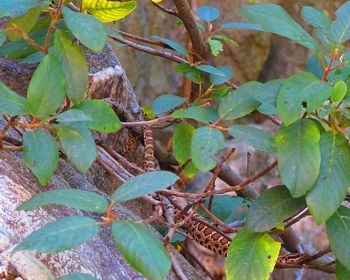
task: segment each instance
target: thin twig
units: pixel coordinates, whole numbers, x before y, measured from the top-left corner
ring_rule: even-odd
[[[119,30],[115,30],[119,33],[125,37],[136,41],[144,43],[153,45],[158,46],[165,48],[168,48],[168,46],[162,42],[158,40],[153,40],[145,38],[132,34]]]
[[[129,46],[130,47],[140,51],[143,52],[153,55],[165,58],[166,59],[179,63],[188,63],[186,62],[188,61],[183,58],[172,53],[160,50],[157,50],[153,48],[146,46],[140,45],[128,40],[112,36],[113,35],[108,35],[110,39]]]
[[[173,16],[174,16],[178,17],[178,13],[176,11],[166,8],[159,4],[152,1],[152,4],[162,11]]]

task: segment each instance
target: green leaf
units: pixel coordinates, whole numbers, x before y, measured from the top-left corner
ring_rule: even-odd
[[[43,192],[33,197],[29,200],[20,205],[16,210],[23,210],[27,211],[35,209],[44,206],[52,204],[57,204],[65,206],[82,210],[103,213],[107,212],[108,202],[105,198],[98,194],[93,192],[68,188],[70,189],[59,189]]]
[[[282,120],[287,126],[299,119],[304,112],[312,112],[322,106],[325,101],[329,98],[332,92],[332,87],[327,83],[318,79],[316,76],[308,72],[301,72],[292,76],[287,80],[285,81],[277,98],[277,109]]]
[[[61,64],[64,71],[67,85],[67,95],[70,100],[76,103],[82,100],[86,91],[88,82],[88,68],[86,59],[84,54],[82,48],[74,44],[72,38],[68,34],[61,30],[56,30],[54,43],[56,51],[56,54]]]
[[[345,96],[346,96],[347,92],[347,84],[343,81],[337,81],[333,88],[332,92],[330,97],[333,102],[338,102],[342,101]]]
[[[225,76],[219,76],[214,74],[210,74],[210,83],[215,85],[219,85],[224,83],[230,80],[233,74],[233,68],[229,66],[224,66],[222,67],[218,67],[217,69],[223,73],[224,73]]]
[[[219,107],[219,116],[225,120],[230,120],[239,118],[249,114],[259,107],[261,103],[257,101],[251,96],[254,91],[259,88],[261,84],[257,82],[250,82],[243,85],[237,90],[228,94],[226,97],[221,100]]]
[[[199,172],[199,171],[195,166],[192,161],[184,168],[183,173],[187,178],[191,179],[195,177]]]
[[[223,50],[223,45],[219,40],[209,39],[208,42],[211,49],[212,54],[215,56],[216,56],[221,53],[224,49]]]
[[[81,216],[69,216],[49,223],[40,229],[32,233],[16,246],[13,253],[23,250],[35,250],[39,252],[50,253],[55,253],[60,252],[74,248],[84,243],[99,233],[100,227],[93,218]]]
[[[157,115],[165,113],[170,111],[186,102],[186,100],[182,97],[170,94],[166,94],[158,97],[153,101],[152,106],[152,110],[155,115]]]
[[[234,238],[230,245],[226,262],[226,275],[228,280],[264,280],[268,279],[273,270],[278,257],[281,244],[277,242],[267,234],[251,233],[245,230],[241,230]]]
[[[318,46],[315,40],[281,7],[275,4],[255,4],[253,5],[246,6],[241,9],[241,12],[249,22],[257,24],[261,26],[263,30],[269,32],[277,34],[288,38],[296,41],[300,44],[309,49],[317,50]]]
[[[192,138],[191,151],[192,149],[192,160],[195,166],[200,170],[204,172],[208,171],[215,167],[217,163],[213,158],[215,154],[224,148],[224,136],[219,130],[208,127],[199,127],[195,132]]]
[[[62,10],[64,17],[64,22],[75,37],[80,40],[82,44],[83,44],[90,49],[96,52],[100,52],[106,43],[107,37],[103,24],[93,16],[86,14],[74,12],[67,7],[63,5]]]
[[[189,54],[189,53],[185,47],[181,44],[177,42],[158,36],[153,36],[151,37],[159,40],[170,47],[171,48],[176,51],[185,56],[188,56]]]
[[[341,206],[326,223],[327,233],[330,245],[335,256],[340,263],[345,266],[346,270],[350,270],[350,264],[349,245],[348,241],[350,238],[350,209],[343,206]]]
[[[264,232],[269,230],[279,225],[284,221],[290,218],[305,206],[306,204],[304,197],[297,198],[293,198],[290,194],[288,190],[285,186],[278,186],[269,189],[265,191],[254,201],[249,209],[247,217],[246,226],[249,231],[254,232]]]
[[[177,119],[178,119],[182,118],[187,119],[187,118],[196,120],[200,122],[206,123],[210,121],[211,119],[210,110],[207,110],[210,108],[202,108],[199,106],[193,106],[186,109],[180,109],[176,111],[171,114],[172,118]]]
[[[204,72],[215,75],[225,77],[226,75],[221,71],[217,68],[213,66],[209,65],[202,64],[200,65],[195,66],[195,68],[203,72]]]
[[[315,27],[317,36],[321,41],[327,45],[330,43],[332,35],[331,37],[330,31],[331,29],[331,25],[330,21],[326,15],[322,12],[312,7],[307,6],[303,6],[301,13],[301,14],[303,18],[306,22],[314,27]]]
[[[92,137],[90,132],[87,127],[81,124],[63,124],[57,127],[57,133],[61,143],[64,152],[68,157],[71,162],[82,172],[86,172],[96,157],[96,147],[94,139]]]
[[[317,224],[320,224],[326,221],[338,208],[344,199],[350,184],[350,149],[348,141],[343,136],[329,132],[321,135],[320,145],[321,151],[321,161],[320,174],[312,189],[306,196],[309,210]]]
[[[99,279],[92,276],[88,274],[75,272],[64,276],[62,276],[56,279],[57,280],[99,280]]]
[[[304,119],[296,122],[288,127],[282,126],[278,131],[276,137],[277,156],[279,169],[282,181],[287,186],[293,197],[299,197],[303,195],[312,188],[319,174],[321,160],[320,145],[320,132],[318,127],[312,120]]]
[[[37,52],[37,48],[29,44],[26,40],[22,39],[12,42],[5,43],[0,49],[0,57],[8,57],[12,59],[17,59],[25,57],[36,52]],[[47,28],[43,28],[38,30],[30,32],[29,34],[30,38],[37,42],[39,44],[43,45],[45,40],[45,36],[47,32]]]
[[[176,65],[176,73],[180,74],[186,77],[195,83],[199,84],[201,83],[201,79],[200,75],[201,73],[199,70],[187,63],[184,63]]]
[[[334,39],[334,42],[338,45],[340,45],[350,39],[350,26],[349,22],[350,18],[350,2],[346,2],[336,11],[336,15],[337,19],[331,23],[331,33]]]
[[[11,18],[22,15],[22,14],[26,13],[29,9],[37,7],[42,7],[47,6],[47,1],[33,0],[10,0],[12,1],[6,0],[0,0],[0,18],[4,17],[8,17],[7,16]]]
[[[5,32],[0,29],[0,47],[2,47],[2,46],[5,42],[7,38],[6,32]]]
[[[239,22],[228,22],[230,23],[225,23],[220,26],[221,29],[246,29],[262,31],[262,27],[260,25],[247,23]]]
[[[106,103],[100,100],[86,100],[73,107],[80,110],[86,115],[93,120],[86,123],[89,128],[97,131],[103,133],[110,133],[118,131],[121,127],[120,121],[118,117],[112,108]]]
[[[119,203],[134,199],[166,188],[174,184],[179,178],[178,176],[170,172],[166,171],[155,171],[141,174],[134,177],[123,184],[113,193],[112,198],[114,201]]]
[[[7,22],[7,28],[17,27],[19,28],[26,33],[29,33],[35,25],[42,10],[42,7],[36,7],[29,10],[24,14],[18,17],[11,19]],[[13,31],[8,31],[7,34],[9,40],[14,41],[19,39],[23,37],[20,33]]]
[[[0,113],[1,115],[5,114],[14,115],[24,115],[28,113],[27,109],[26,108],[27,104],[27,100],[24,98],[20,96],[10,89],[0,81]]]
[[[43,119],[45,119],[59,108],[62,103],[64,99],[66,87],[64,73],[57,59],[53,56],[49,54],[43,59],[34,73],[28,88],[27,97],[28,104],[28,109],[33,116]]]
[[[209,22],[213,21],[219,17],[220,15],[220,14],[219,10],[213,7],[209,6],[200,6],[199,8],[198,6],[197,13],[198,17],[207,22]]]
[[[149,279],[156,280],[164,280],[171,268],[171,261],[161,241],[155,237],[153,235],[144,225],[131,222],[115,221],[112,225],[112,232],[114,240],[119,250],[123,256],[135,270],[139,272]]]
[[[244,206],[244,199],[240,197],[236,196],[224,195],[219,195],[213,197],[211,212],[218,218],[226,223],[228,223],[232,222],[234,218],[238,215],[237,210]],[[209,202],[209,198],[208,197],[205,201],[205,205],[207,206]]]
[[[38,51],[23,58],[18,60],[21,63],[28,64],[32,64],[40,63],[41,61],[45,56],[45,54],[39,51]],[[49,48],[49,52],[50,54],[50,50]]]
[[[260,151],[272,152],[272,153],[276,152],[275,140],[271,133],[265,131],[251,126],[245,125],[231,125],[229,128],[229,132],[233,137],[239,141],[247,144],[251,146]]]
[[[24,162],[26,166],[33,172],[38,179],[41,185],[46,185],[50,179],[53,175],[56,168],[58,164],[59,158],[59,154],[58,147],[54,138],[47,130],[37,129],[33,131],[26,131],[23,136],[23,152]]]
[[[336,263],[336,279],[339,280],[348,280],[350,277],[350,270],[348,269],[344,266],[337,260]]]
[[[218,40],[219,40],[223,43],[229,44],[233,46],[231,47],[238,47],[239,45],[236,41],[227,36],[219,34],[215,34],[211,37]]]
[[[191,143],[193,135],[195,131],[195,129],[191,124],[187,123],[180,123],[176,125],[176,126],[173,137],[173,152],[176,159],[180,164],[183,164],[187,159],[191,157]]]
[[[257,86],[257,89],[251,92],[251,97],[252,97],[256,100],[261,103],[257,110],[263,114],[268,115],[275,115],[277,114],[276,103],[277,97],[280,90],[283,84],[282,80],[273,80],[259,86]]]
[[[54,118],[56,118],[58,122],[62,123],[81,122],[87,122],[92,121],[92,118],[84,113],[83,111],[76,109],[71,109],[69,110],[62,112],[64,113],[59,114]]]

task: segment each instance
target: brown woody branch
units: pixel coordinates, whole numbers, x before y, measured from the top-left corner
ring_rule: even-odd
[[[197,25],[193,15],[189,4],[187,0],[172,0],[175,5],[178,11],[178,16],[182,21],[183,22],[193,46],[194,50],[199,56],[205,60],[208,60],[209,53],[209,49],[207,44],[205,42],[200,30]]]

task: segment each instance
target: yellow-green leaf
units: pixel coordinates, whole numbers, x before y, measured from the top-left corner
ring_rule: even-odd
[[[135,9],[137,5],[136,0],[124,2],[105,0],[82,0],[82,10],[91,14],[103,22],[111,22],[116,21],[125,17],[131,13]]]

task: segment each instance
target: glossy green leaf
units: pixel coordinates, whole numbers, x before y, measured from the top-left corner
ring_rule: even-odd
[[[131,222],[117,221],[112,223],[112,234],[115,242],[119,250],[123,256],[135,270],[139,272],[149,279],[156,280],[164,280],[171,268],[171,261],[161,241],[154,236],[144,225]]]
[[[170,94],[166,94],[158,97],[153,101],[152,106],[152,110],[155,115],[157,115],[168,112],[186,102],[186,100],[182,97]]]
[[[211,53],[214,55],[212,56],[216,56],[219,55],[224,49],[223,50],[223,45],[220,40],[209,39],[208,41],[209,47],[210,45]]]
[[[23,136],[23,156],[25,165],[31,170],[38,179],[41,185],[46,185],[50,179],[53,175],[56,168],[58,164],[59,158],[59,154],[58,147],[56,141],[52,135],[48,131],[40,129],[37,129],[33,131],[26,131]]]
[[[24,14],[23,14],[18,17],[11,19],[7,22],[7,28],[17,27],[21,29],[23,31],[27,33],[34,27],[42,10],[42,7],[36,7],[29,10]],[[19,39],[23,37],[20,33],[13,31],[8,31],[7,34],[9,40],[14,41]]]
[[[350,269],[348,269],[344,266],[337,260],[336,263],[336,279],[339,280],[346,280],[350,279]]]
[[[56,51],[56,54],[60,62],[65,73],[66,82],[67,86],[67,95],[69,99],[75,103],[81,101],[84,96],[85,92],[87,88],[88,80],[88,68],[86,59],[82,49],[78,45],[74,44],[72,38],[65,32],[61,30],[56,30],[54,43]]]
[[[34,73],[28,88],[27,97],[28,105],[28,109],[34,116],[42,119],[46,119],[58,109],[62,103],[64,99],[66,87],[65,76],[61,66],[56,57],[49,55],[45,56]]]
[[[106,43],[107,37],[103,24],[97,19],[91,15],[75,12],[71,10],[67,7],[63,5],[62,10],[64,17],[64,21],[68,28],[76,38],[80,40],[80,42],[90,49],[96,52],[100,52]]]
[[[56,118],[58,122],[62,123],[79,122],[85,122],[92,121],[92,118],[84,113],[83,111],[76,109],[71,109],[69,110],[62,112],[64,113],[59,114],[54,118]]]
[[[343,81],[338,81],[334,86],[330,97],[333,102],[338,102],[342,101],[345,96],[346,96],[347,92],[347,84]]]
[[[282,7],[275,4],[256,4],[252,5],[246,6],[241,9],[241,12],[249,22],[260,25],[264,31],[271,32],[288,38],[296,41],[300,44],[310,49],[317,50],[318,46],[315,40],[285,11]]]
[[[170,172],[166,171],[155,171],[141,174],[134,177],[123,184],[113,193],[112,197],[114,201],[119,203],[134,199],[166,188],[174,184],[179,178],[178,176]]]
[[[187,159],[191,157],[191,143],[193,135],[195,131],[195,129],[191,124],[187,123],[180,123],[176,125],[176,126],[173,137],[173,152],[176,159],[180,164],[183,164]]]
[[[92,119],[85,124],[91,129],[104,133],[109,133],[118,131],[121,127],[121,123],[117,115],[111,107],[106,103],[100,100],[86,100],[73,107],[80,110],[86,115]]]
[[[234,238],[230,245],[226,262],[226,275],[228,280],[264,280],[269,279],[270,275],[272,272],[276,263],[281,245],[280,243],[275,241],[272,237],[267,234],[251,233],[243,229]]]
[[[236,139],[241,142],[248,144],[256,149],[261,151],[272,152],[272,153],[276,152],[275,140],[272,134],[266,131],[247,125],[231,125],[229,128],[229,133]]]
[[[176,73],[183,75],[193,82],[198,84],[201,83],[201,75],[200,77],[201,71],[199,71],[199,70],[187,63],[184,63],[176,65]]]
[[[222,67],[218,67],[217,69],[223,73],[224,73],[224,76],[212,74],[210,74],[210,80],[211,84],[218,85],[222,84],[228,81],[232,78],[233,72],[233,68],[229,66],[224,66]]]
[[[331,27],[331,33],[333,37],[336,44],[340,45],[350,39],[350,26],[349,22],[350,18],[350,2],[345,2],[336,12],[336,20],[332,22]]]
[[[33,0],[0,0],[0,18],[8,16],[12,18],[15,17],[19,16],[27,12],[29,9],[37,7],[43,7],[48,5],[47,1]]]
[[[45,54],[39,51],[34,53],[33,53],[21,59],[19,59],[19,62],[25,64],[32,64],[40,63],[41,61],[45,56]],[[50,54],[50,49],[49,52]]]
[[[217,217],[226,223],[229,223],[233,221],[236,216],[238,216],[238,209],[245,205],[244,200],[243,198],[237,196],[223,195],[213,196],[211,212]],[[209,198],[207,198],[204,202],[206,206],[208,206]]]
[[[249,209],[246,222],[246,226],[249,231],[254,232],[264,232],[269,230],[281,224],[281,223],[294,215],[306,205],[304,197],[297,198],[293,198],[290,194],[288,190],[285,186],[278,186],[269,189],[263,192],[251,205]]]
[[[346,269],[350,270],[350,256],[349,252],[350,248],[348,240],[350,239],[350,209],[343,206],[341,206],[326,223],[327,233],[330,245],[335,256],[340,263],[345,266]]]
[[[184,168],[183,173],[187,178],[191,179],[198,175],[199,171],[195,166],[192,161]]]
[[[34,53],[38,51],[37,48],[29,44],[26,40],[22,39],[16,41],[4,43],[0,49],[0,57],[7,57],[12,59],[16,59],[23,58]],[[30,32],[29,36],[39,44],[43,45],[45,41],[45,36],[47,32],[47,28],[43,28],[38,30]]]
[[[90,132],[86,126],[82,124],[77,124],[67,123],[57,127],[57,133],[61,143],[64,152],[68,157],[71,162],[82,172],[86,172],[96,158],[96,147],[94,139],[92,137]]]
[[[153,36],[151,37],[159,40],[170,47],[171,48],[176,51],[185,56],[188,56],[189,54],[186,48],[181,44],[172,40],[168,39],[158,36]]]
[[[199,65],[195,66],[195,68],[203,72],[204,72],[215,75],[225,77],[225,74],[217,68],[213,66],[204,64]]]
[[[220,14],[219,10],[211,6],[200,6],[199,8],[198,6],[197,13],[198,17],[207,22],[209,22],[213,21],[219,17],[220,15]]]
[[[186,109],[180,109],[172,113],[171,116],[175,119],[181,119],[179,118],[188,119],[186,118],[191,119],[197,120],[197,121],[206,123],[210,121],[211,119],[210,110],[209,112],[208,108],[202,108],[199,106],[193,106]]]
[[[208,127],[199,127],[195,132],[192,138],[192,143],[191,147],[192,153],[192,160],[195,166],[200,170],[204,172],[208,171],[215,167],[217,163],[213,156],[217,153],[224,148],[224,136],[219,130]]]
[[[16,210],[23,210],[27,211],[35,209],[44,206],[52,204],[57,204],[65,206],[82,210],[103,213],[107,212],[108,202],[105,198],[98,194],[93,192],[75,189],[70,188],[68,189],[59,189],[46,191],[34,196],[30,199],[19,206]]]
[[[278,165],[282,182],[287,186],[293,197],[299,197],[303,195],[312,188],[319,174],[321,161],[320,142],[320,132],[318,127],[312,120],[304,119],[296,122],[288,127],[282,126],[278,131],[276,137],[276,141]]]
[[[252,91],[251,96],[252,97],[256,100],[261,103],[257,110],[263,114],[268,115],[275,115],[277,114],[276,103],[277,97],[280,90],[283,84],[283,80],[273,80],[261,85],[256,90]]]
[[[81,216],[68,216],[49,223],[44,226],[40,229],[32,233],[16,246],[13,253],[23,250],[36,250],[37,252],[54,253],[60,252],[74,248],[84,243],[99,233],[100,227],[93,218]]]
[[[284,123],[287,126],[299,119],[304,112],[312,112],[322,106],[325,101],[329,98],[332,92],[332,87],[327,83],[320,80],[312,74],[308,72],[301,72],[292,76],[286,81],[284,83],[277,98],[277,109],[280,117]]]
[[[219,107],[219,116],[225,120],[230,120],[239,118],[249,114],[258,108],[262,104],[252,97],[252,92],[260,88],[261,84],[257,82],[250,82],[243,85],[237,90],[233,92],[228,94],[226,97],[221,100]]]
[[[94,277],[89,274],[75,272],[58,278],[55,280],[99,280],[99,279]]]
[[[301,14],[303,18],[306,22],[314,27],[315,27],[317,36],[323,43],[328,44],[331,42],[331,37],[332,37],[330,33],[331,28],[331,24],[329,18],[322,12],[312,7],[307,6],[303,6],[301,13]]]
[[[0,113],[1,115],[5,114],[14,115],[24,115],[28,113],[26,106],[27,102],[27,100],[17,94],[0,81]]]
[[[343,136],[329,132],[321,135],[320,145],[321,151],[321,161],[320,174],[312,189],[306,196],[309,210],[317,224],[320,224],[326,221],[339,207],[346,195],[350,182],[350,149],[348,141]]]
[[[220,26],[221,29],[246,29],[262,31],[262,27],[260,25],[247,23],[241,22],[227,22],[229,23],[225,23]]]

